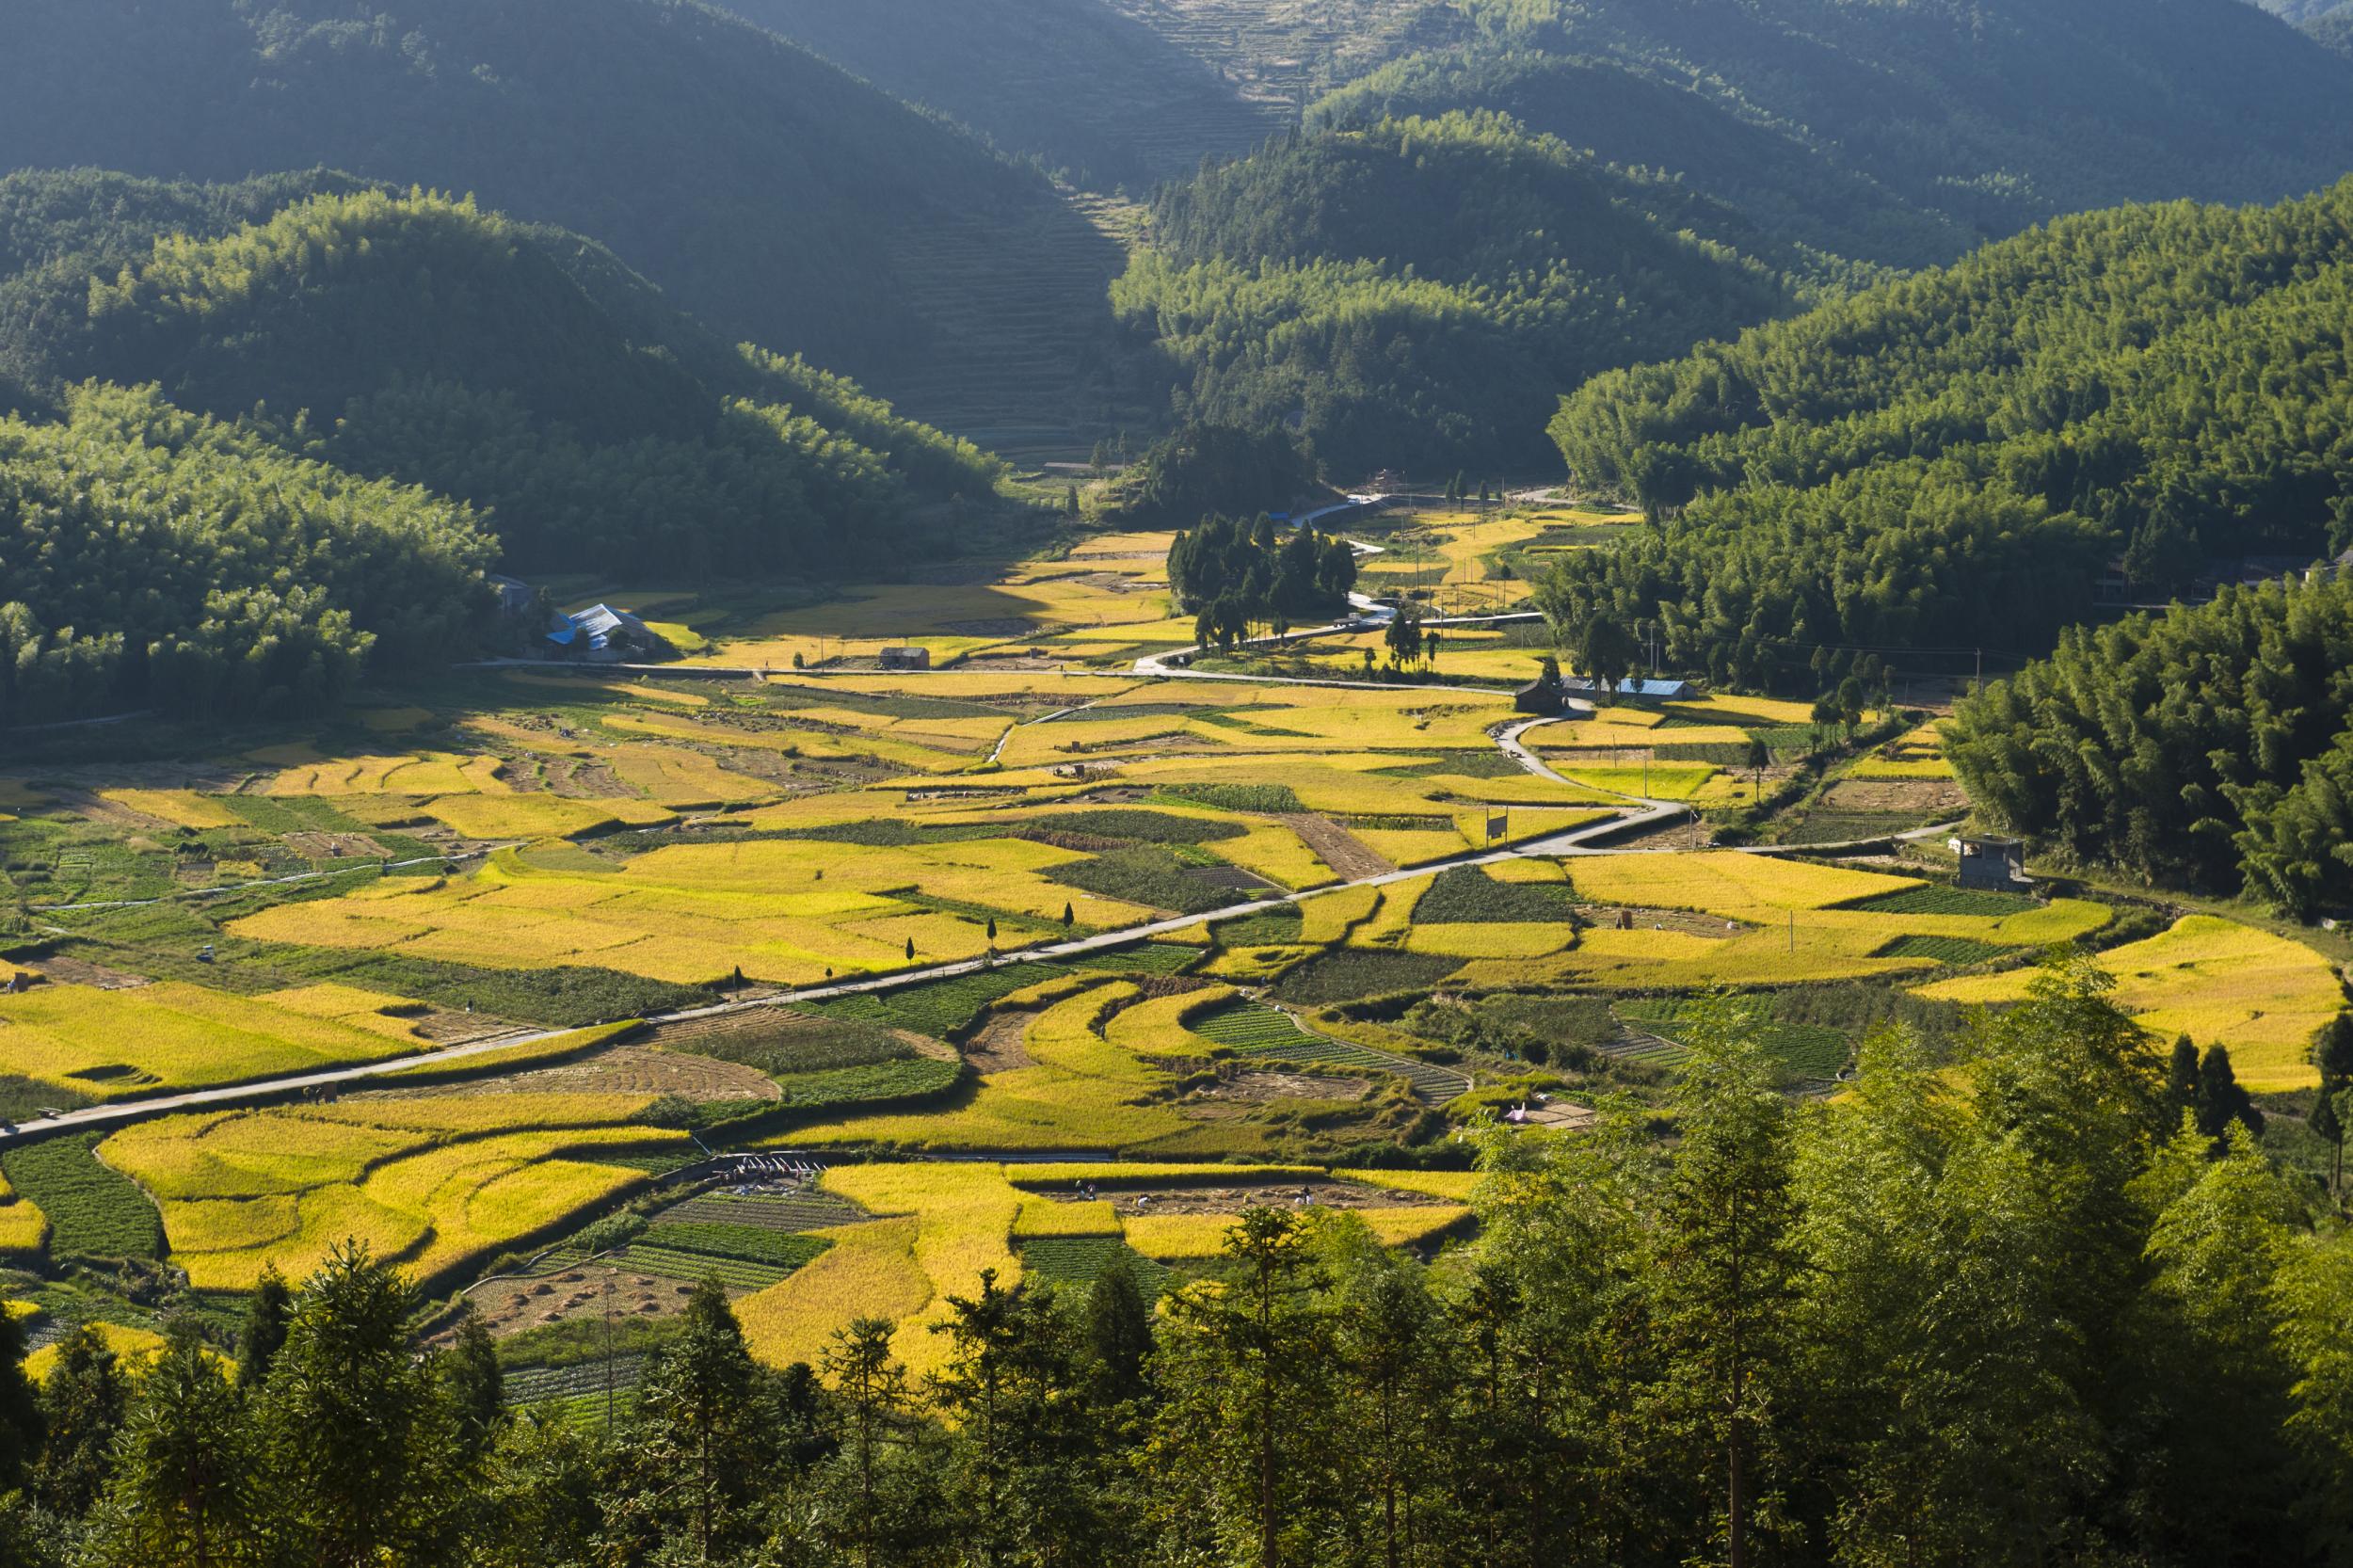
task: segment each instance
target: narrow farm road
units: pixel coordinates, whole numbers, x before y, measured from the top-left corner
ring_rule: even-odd
[[[1501,850],[1472,852],[1418,866],[1335,883],[1316,888],[1046,944],[998,958],[965,960],[898,971],[883,977],[808,987],[777,996],[721,1002],[647,1017],[648,1024],[675,1023],[894,989],[922,982],[951,978],[1002,965],[1046,962],[1095,953],[1215,922],[1299,904],[1357,888],[1388,886],[1410,881],[1453,865],[1483,866],[1521,857],[1618,853],[1591,845],[1590,840],[1673,816],[1682,809],[1668,803],[1645,803],[1656,809],[1609,820]],[[0,1144],[73,1129],[106,1129],[159,1115],[280,1098],[312,1089],[352,1085],[413,1068],[455,1063],[498,1050],[556,1039],[569,1030],[528,1030],[414,1055],[78,1109],[25,1124],[0,1127]]]

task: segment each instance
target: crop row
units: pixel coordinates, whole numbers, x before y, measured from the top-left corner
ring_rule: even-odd
[[[1241,1051],[1262,1050],[1309,1043],[1310,1037],[1305,1034],[1288,1014],[1266,1004],[1236,999],[1212,1007],[1188,1020],[1188,1027],[1204,1037]]]
[[[22,1200],[33,1204],[51,1224],[51,1252],[60,1257],[118,1258],[159,1258],[165,1255],[164,1226],[155,1207],[136,1185],[97,1159],[93,1151],[101,1134],[63,1136],[0,1153],[0,1169]]]
[[[613,1264],[643,1274],[692,1283],[712,1280],[733,1290],[758,1290],[779,1282],[794,1271],[791,1268],[740,1259],[717,1257],[698,1253],[676,1250],[642,1240],[609,1256]]]
[[[753,1225],[665,1219],[649,1229],[647,1242],[668,1249],[717,1257],[768,1264],[787,1269],[802,1266],[823,1251],[827,1243],[820,1239]]]
[[[1927,959],[1944,965],[1959,967],[1983,962],[2013,950],[1996,944],[1965,937],[1924,935],[1907,935],[1882,948],[1875,956]]]
[[[1089,1287],[1114,1265],[1124,1261],[1134,1272],[1148,1301],[1161,1293],[1176,1277],[1174,1271],[1139,1255],[1119,1236],[1044,1237],[1024,1240],[1020,1251],[1025,1274],[1054,1285],[1076,1288]]]
[[[2035,908],[2035,900],[2022,895],[1946,887],[1922,886],[1873,897],[1848,906],[1867,912],[1904,915],[1951,915],[2002,918]]]
[[[854,1207],[832,1195],[815,1192],[780,1194],[706,1192],[664,1212],[664,1222],[708,1223],[790,1232],[805,1231],[851,1223],[862,1217]]]

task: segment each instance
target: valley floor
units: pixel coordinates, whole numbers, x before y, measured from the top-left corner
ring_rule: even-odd
[[[0,847],[18,916],[0,966],[0,1242],[8,1290],[46,1326],[91,1309],[142,1325],[155,1304],[121,1279],[176,1279],[222,1315],[270,1268],[297,1276],[347,1236],[401,1263],[441,1298],[465,1291],[500,1334],[517,1396],[603,1403],[565,1325],[608,1312],[607,1277],[657,1344],[689,1281],[719,1278],[763,1357],[806,1360],[854,1316],[888,1316],[909,1367],[936,1357],[929,1327],[981,1274],[1080,1280],[1127,1256],[1166,1282],[1208,1267],[1239,1211],[1262,1201],[1359,1208],[1385,1241],[1430,1249],[1465,1235],[1473,1181],[1456,1129],[1482,1117],[1573,1132],[1604,1093],[1663,1101],[1699,996],[1737,992],[1797,1095],[1836,1094],[1863,1034],[1897,1022],[1951,1042],[1970,1007],[2021,998],[2041,950],[2083,945],[2148,1029],[2231,1047],[2241,1080],[2280,1108],[2272,1135],[2297,1159],[2310,1037],[2340,1009],[2334,952],[2256,925],[2062,888],[1996,894],[1955,888],[1945,832],[1968,812],[1926,710],[1885,714],[1851,736],[1821,732],[1803,705],[1727,694],[1531,718],[1513,699],[1546,649],[1517,623],[1452,626],[1431,669],[1366,668],[1377,634],[1350,632],[1142,674],[1193,640],[1160,577],[1167,536],[1131,535],[801,604],[610,584],[568,585],[643,613],[697,653],[657,671],[507,665],[381,696],[324,729],[192,743],[152,724],[59,738],[0,780]],[[1529,561],[1607,536],[1617,519],[1525,504],[1495,512],[1404,511],[1376,523],[1367,585],[1454,612],[1510,610]],[[877,669],[885,646],[925,648],[932,670]],[[129,1257],[104,1284],[71,1264]]]

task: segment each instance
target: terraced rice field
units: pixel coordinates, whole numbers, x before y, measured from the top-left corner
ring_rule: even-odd
[[[234,996],[175,981],[123,990],[56,984],[0,998],[0,1056],[8,1071],[90,1099],[117,1098],[383,1059],[415,1051],[420,1043],[407,1026],[361,1004],[326,1015],[316,993],[297,993],[289,1001]]]
[[[1439,1065],[1306,1032],[1289,1013],[1261,1003],[1236,1001],[1214,1007],[1187,1020],[1195,1032],[1225,1047],[1237,1058],[1279,1060],[1334,1068],[1356,1068],[1404,1078],[1421,1101],[1439,1105],[1464,1092],[1469,1083],[1463,1075]]]
[[[1247,1198],[1237,1192],[1232,1211],[1170,1215],[1113,1214],[1115,1229],[1086,1238],[1019,1235],[1039,1192],[1060,1192],[1086,1180],[1226,1184],[1236,1180],[1237,1167],[1212,1164],[1028,1165],[885,1163],[834,1167],[822,1184],[881,1218],[828,1232],[833,1246],[784,1282],[737,1303],[755,1352],[772,1363],[821,1359],[832,1335],[865,1309],[899,1321],[892,1347],[915,1373],[938,1367],[944,1350],[930,1325],[944,1319],[946,1296],[975,1294],[981,1269],[997,1269],[1001,1283],[1019,1279],[1034,1256],[1046,1279],[1091,1279],[1123,1245],[1150,1259],[1211,1257]],[[1466,1218],[1460,1173],[1433,1173],[1427,1189],[1409,1186],[1420,1173],[1393,1173],[1396,1190],[1429,1196],[1432,1202],[1361,1210],[1377,1236],[1394,1244],[1427,1243],[1460,1227]],[[1105,1208],[1085,1205],[1088,1224],[1099,1225]],[[1276,1175],[1315,1176],[1322,1174],[1295,1168]]]
[[[2239,1080],[2257,1092],[2308,1088],[2319,1080],[2308,1052],[2314,1034],[2345,1007],[2345,997],[2335,971],[2326,959],[2302,944],[2212,916],[2190,916],[2158,936],[2100,953],[2094,962],[2117,980],[2112,998],[2161,1040],[2185,1034],[2201,1045],[2227,1045]],[[2030,970],[1948,980],[1922,988],[1918,994],[1934,1000],[1980,1004],[2021,1000],[2034,978]]]
[[[628,1123],[648,1102],[595,1096],[499,1096],[349,1100],[324,1107],[176,1115],[136,1125],[108,1137],[99,1151],[107,1165],[135,1180],[159,1202],[169,1250],[199,1288],[248,1288],[266,1266],[299,1278],[335,1243],[350,1236],[428,1276],[456,1269],[546,1232],[645,1183],[642,1171],[599,1159],[686,1143],[684,1135]]]

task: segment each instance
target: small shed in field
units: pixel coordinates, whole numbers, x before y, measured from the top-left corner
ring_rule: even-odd
[[[877,657],[881,668],[885,670],[926,670],[930,668],[930,650],[924,648],[909,646],[905,647],[887,647],[879,650]]]
[[[2003,892],[2025,893],[2030,891],[2033,885],[2024,871],[2024,844],[2016,839],[1984,836],[1958,838],[1950,842],[1959,856],[1958,885],[1964,889]]]
[[[1565,711],[1566,699],[1561,683],[1557,680],[1541,678],[1517,690],[1514,695],[1514,708],[1518,712],[1548,717],[1558,717]]]

